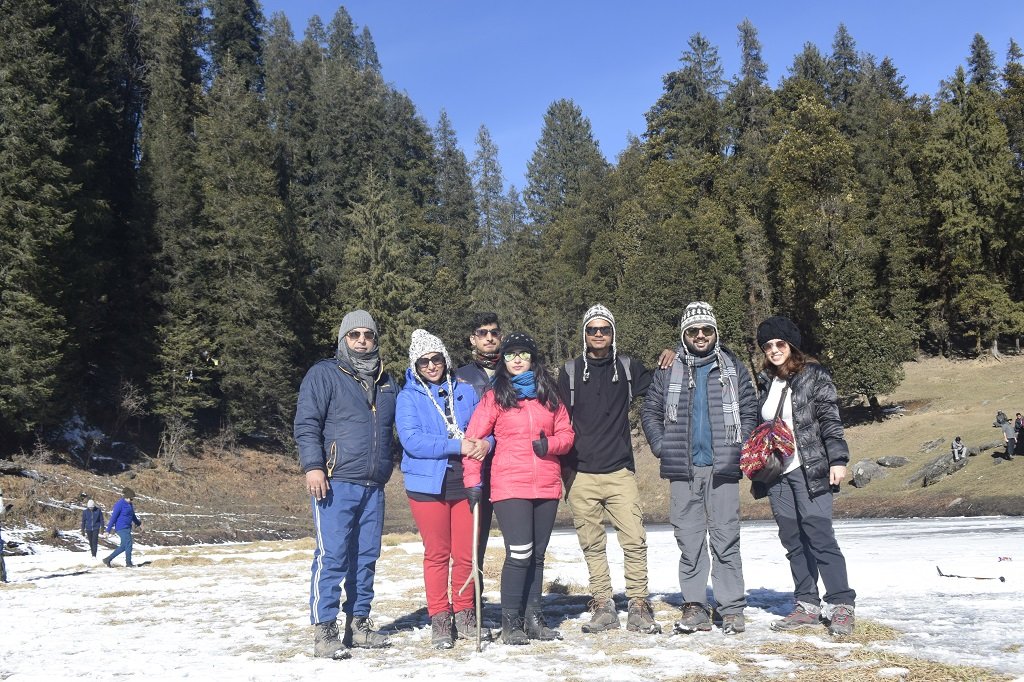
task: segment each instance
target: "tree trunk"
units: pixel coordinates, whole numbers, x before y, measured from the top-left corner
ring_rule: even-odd
[[[998,345],[998,338],[997,336],[993,338],[990,350],[992,356],[998,360],[1002,360],[1002,355],[999,350]]]
[[[880,404],[877,395],[872,394],[868,396],[868,399],[873,418],[877,422],[882,422],[884,418]]]

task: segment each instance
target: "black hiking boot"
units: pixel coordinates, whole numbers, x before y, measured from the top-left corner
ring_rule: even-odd
[[[549,628],[545,623],[541,609],[537,606],[527,606],[525,615],[526,633],[529,638],[544,641],[561,640],[562,636],[559,631]]]
[[[525,622],[519,611],[515,609],[502,609],[502,640],[505,645],[525,645],[529,644],[529,639],[525,631]]]
[[[339,632],[336,620],[314,624],[314,657],[341,660],[351,658],[351,654],[339,638]]]
[[[587,633],[597,633],[612,629],[616,629],[620,627],[620,622],[614,601],[610,598],[595,598],[589,602],[588,607],[591,613],[591,617],[590,621],[582,626],[582,632]]]

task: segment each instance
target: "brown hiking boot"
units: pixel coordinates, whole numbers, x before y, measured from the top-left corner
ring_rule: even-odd
[[[771,629],[777,631],[790,631],[819,626],[821,622],[821,612],[820,607],[806,602],[798,602],[796,606],[792,612],[783,618],[772,622],[770,625]]]
[[[699,631],[710,631],[712,627],[708,609],[704,604],[693,602],[688,602],[683,605],[682,612],[682,618],[678,621],[674,623],[674,632],[677,634],[687,634]]]
[[[655,621],[652,607],[650,603],[647,599],[636,598],[629,600],[628,609],[627,630],[637,632],[648,634],[658,634],[662,632],[661,626]]]
[[[722,624],[721,626],[723,634],[731,635],[741,633],[745,631],[745,618],[743,614],[727,614],[722,616]]]
[[[431,643],[434,649],[450,649],[454,647],[453,636],[453,623],[451,611],[443,611],[431,617]]]
[[[597,633],[612,629],[616,629],[620,627],[620,622],[614,601],[610,598],[595,598],[589,602],[588,607],[591,613],[591,619],[581,627],[582,632],[587,633]]]
[[[458,611],[454,614],[455,636],[456,639],[476,639],[477,621],[475,610],[471,608]],[[480,630],[481,634],[481,641],[492,641],[494,635],[489,628],[481,626]]]

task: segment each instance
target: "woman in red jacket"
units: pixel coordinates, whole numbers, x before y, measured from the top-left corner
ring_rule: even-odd
[[[574,435],[566,409],[558,398],[556,384],[547,373],[545,363],[533,339],[525,333],[513,333],[504,338],[492,389],[486,391],[466,430],[466,438],[482,439],[493,435],[496,441],[491,469],[491,500],[503,535],[506,553],[501,579],[502,639],[506,644],[523,645],[533,639],[546,640],[561,639],[560,633],[547,627],[541,611],[544,559],[562,490],[559,457],[568,453],[572,447]],[[480,500],[480,461],[465,456],[463,463],[465,485],[472,505]]]

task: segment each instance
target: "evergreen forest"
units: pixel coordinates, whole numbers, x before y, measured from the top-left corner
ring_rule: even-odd
[[[343,313],[365,307],[379,323],[383,358],[394,372],[406,367],[410,331],[419,326],[441,336],[459,360],[467,357],[468,322],[475,311],[495,310],[506,330],[528,330],[554,365],[581,352],[581,314],[599,301],[617,315],[618,348],[651,364],[660,349],[678,344],[680,312],[693,299],[714,303],[724,341],[753,363],[755,326],[769,314],[787,314],[801,325],[806,348],[830,368],[844,397],[875,402],[902,381],[902,364],[920,353],[969,356],[1018,352],[1024,329],[1024,282],[1020,230],[1024,215],[1024,54],[1016,42],[993,47],[977,34],[935,96],[909,93],[895,63],[858,50],[854,37],[840,24],[828,51],[807,42],[775,85],[769,82],[756,27],[746,20],[737,27],[740,73],[724,74],[717,45],[694,33],[646,113],[647,129],[614,160],[604,159],[585,113],[569,98],[550,103],[521,188],[508,186],[485,121],[465,151],[444,111],[432,128],[411,99],[385,80],[371,33],[343,8],[296,31],[282,14],[265,17],[257,0],[0,0],[0,448],[8,455],[80,423],[172,458],[215,436],[231,442],[288,446],[298,384],[312,362],[332,354]]]

